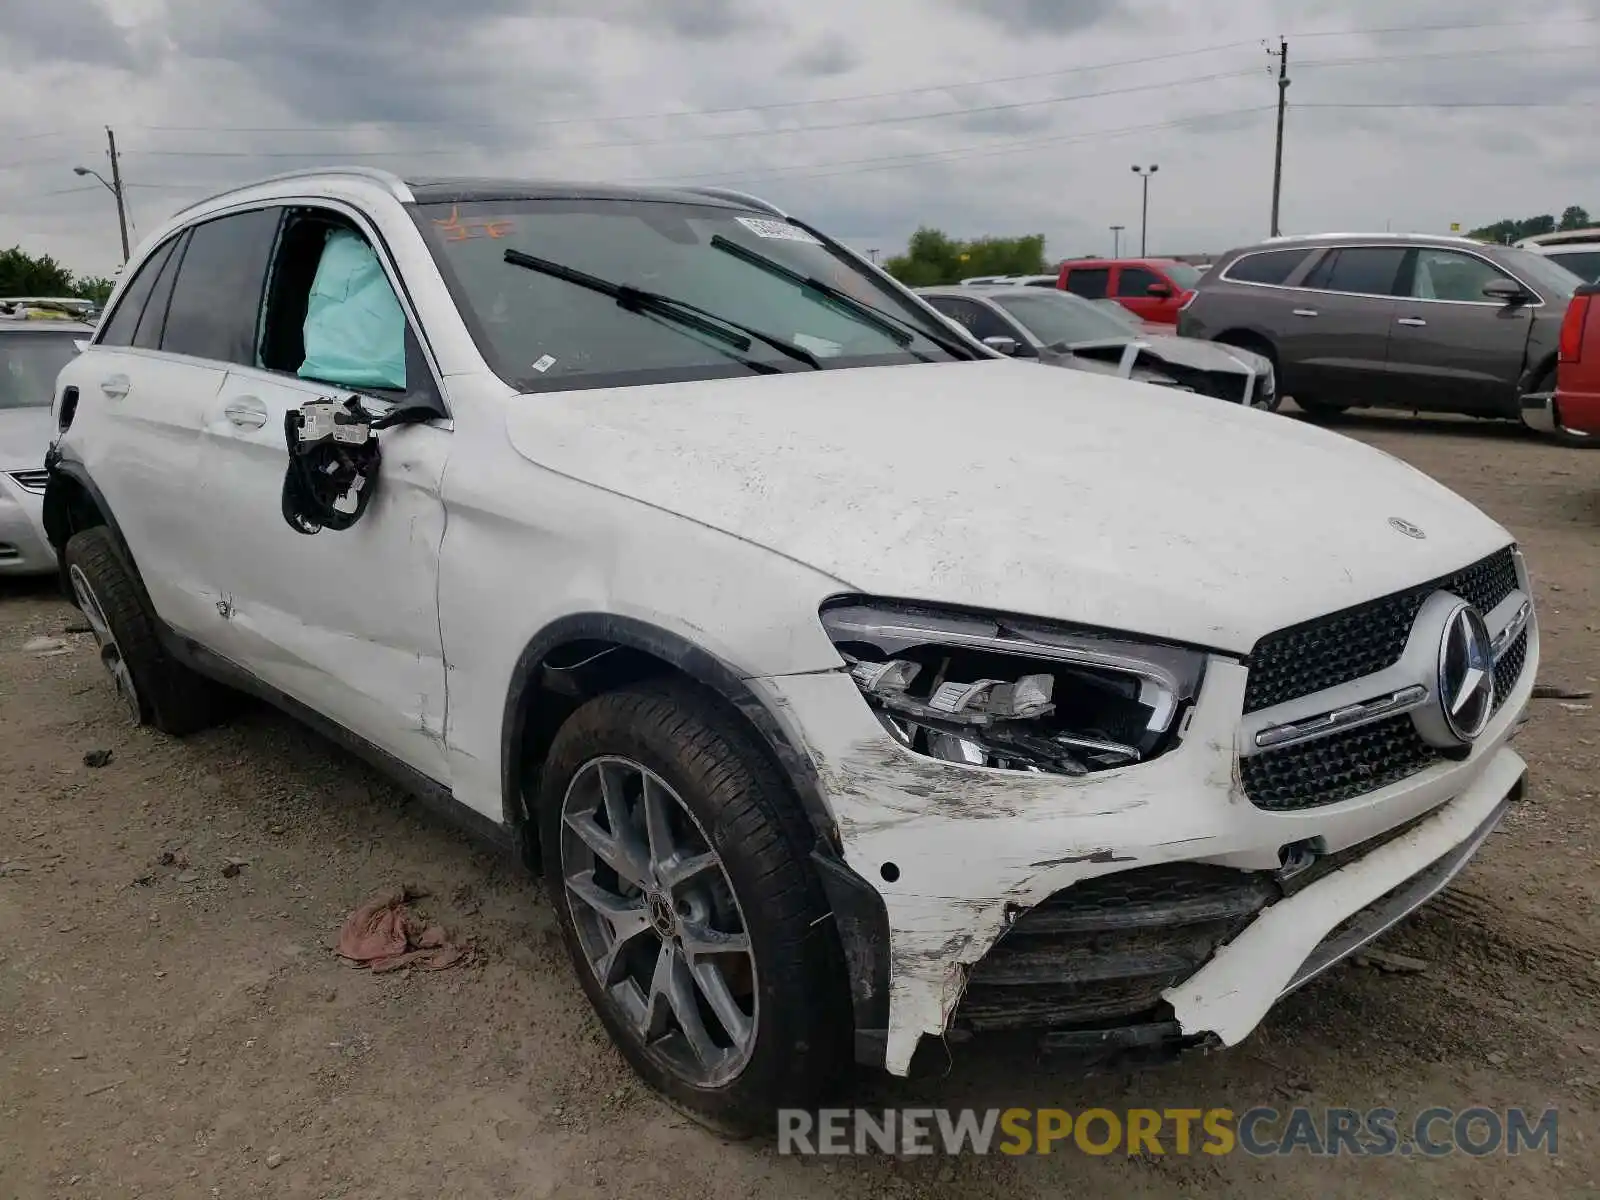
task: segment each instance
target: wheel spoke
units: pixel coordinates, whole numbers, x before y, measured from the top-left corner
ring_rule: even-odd
[[[595,855],[615,872],[619,878],[642,890],[647,884],[648,867],[630,846],[613,834],[601,828],[592,811],[567,814],[566,823]]]
[[[720,867],[720,862],[716,854],[708,851],[702,854],[676,857],[673,861],[664,865],[658,865],[657,876],[663,886],[672,891],[701,873]]]
[[[714,962],[699,962],[693,964],[691,969],[695,983],[732,1040],[741,1047],[747,1042],[752,1030],[752,1022],[741,1008],[730,990],[725,976]]]
[[[702,955],[736,953],[750,953],[750,942],[747,934],[722,932],[711,928],[703,923],[684,920],[681,925],[682,943],[691,960]]]
[[[668,1001],[682,1033],[696,1058],[707,1067],[713,1066],[723,1053],[714,1043],[702,1019],[695,996],[696,988],[694,977],[681,953],[676,947],[663,946],[667,953],[666,992]]]
[[[659,879],[663,866],[679,857],[674,844],[668,808],[676,803],[650,775],[643,775],[641,803],[648,842],[648,850],[651,867]]]

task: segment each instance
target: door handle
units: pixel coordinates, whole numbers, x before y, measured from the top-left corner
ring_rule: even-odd
[[[252,396],[240,396],[230,401],[226,406],[224,412],[228,420],[234,425],[247,428],[259,428],[265,424],[268,418],[266,406],[257,398]]]
[[[125,397],[130,392],[130,383],[127,376],[118,374],[101,381],[100,388],[107,397],[117,399]]]
[[[1314,318],[1318,316],[1318,311],[1313,309],[1298,308],[1293,310],[1293,315],[1300,317]]]
[[[1411,317],[1399,318],[1397,324],[1406,326],[1417,327],[1424,327],[1427,323],[1425,319]]]

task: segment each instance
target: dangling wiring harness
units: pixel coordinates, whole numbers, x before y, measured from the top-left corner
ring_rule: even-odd
[[[399,425],[422,422],[440,415],[426,406],[399,406],[380,416],[367,411],[354,394],[341,401],[322,398],[285,413],[285,435],[289,460],[282,493],[282,515],[292,529],[308,536],[324,530],[343,531],[355,525],[362,517],[375,494],[381,457],[379,431]]]

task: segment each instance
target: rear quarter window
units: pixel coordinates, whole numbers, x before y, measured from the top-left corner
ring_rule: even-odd
[[[1239,282],[1282,285],[1306,259],[1311,252],[1309,248],[1300,248],[1249,253],[1240,257],[1227,267],[1223,273],[1223,278]]]

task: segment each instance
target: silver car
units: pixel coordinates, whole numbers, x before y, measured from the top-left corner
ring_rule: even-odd
[[[1157,333],[1114,302],[1106,306],[1063,291],[1025,286],[966,284],[918,289],[918,293],[933,307],[981,341],[1002,352],[1050,365],[1120,376],[1136,381],[1175,387],[1251,407],[1275,410],[1280,402],[1271,361],[1250,350]]]
[[[44,533],[41,512],[47,476],[43,458],[55,431],[51,408],[58,373],[78,352],[76,342],[94,336],[92,327],[67,320],[0,318],[0,575],[48,574],[56,570],[56,558]]]

